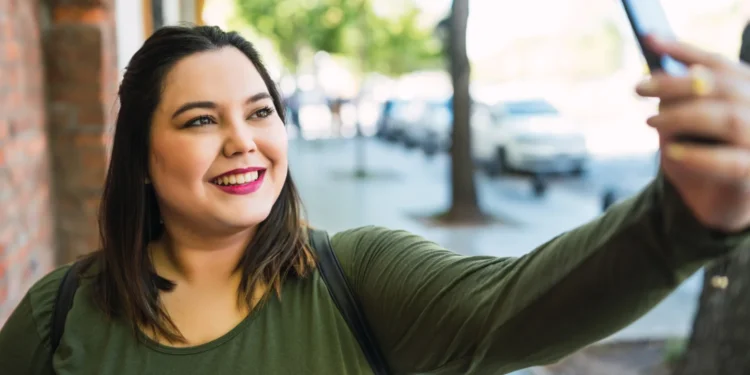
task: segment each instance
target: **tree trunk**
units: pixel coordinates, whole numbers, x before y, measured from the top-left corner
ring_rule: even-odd
[[[741,375],[750,374],[750,300],[750,248],[722,259],[705,270],[704,284],[692,332],[686,351],[674,371],[674,375]],[[750,23],[743,32],[740,59],[746,62],[750,59]]]
[[[452,198],[450,209],[446,217],[453,221],[470,221],[475,220],[483,216],[479,207],[474,176],[474,167],[471,153],[470,124],[471,103],[469,87],[470,83],[470,66],[467,54],[466,43],[469,0],[454,0],[452,6],[452,14],[450,18],[450,35],[449,48],[450,70],[454,93],[452,103],[453,117],[451,157]]]

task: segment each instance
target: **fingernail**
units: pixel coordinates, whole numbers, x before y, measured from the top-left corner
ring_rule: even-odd
[[[672,144],[667,147],[666,153],[668,157],[675,160],[679,160],[683,159],[686,153],[686,151],[685,147],[680,145]]]
[[[636,87],[637,90],[642,93],[651,93],[657,90],[657,84],[651,79],[647,79],[645,80],[640,82]]]

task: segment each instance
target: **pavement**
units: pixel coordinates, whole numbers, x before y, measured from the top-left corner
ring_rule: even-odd
[[[594,161],[591,174],[579,180],[554,183],[543,198],[535,197],[527,180],[522,178],[490,179],[478,173],[477,180],[480,205],[485,210],[508,223],[504,225],[477,228],[467,227],[450,228],[430,226],[414,217],[445,211],[449,203],[449,161],[446,155],[427,158],[418,151],[412,151],[371,139],[365,140],[366,169],[373,177],[362,179],[353,179],[357,141],[341,139],[311,141],[292,139],[290,143],[290,166],[312,223],[333,233],[350,228],[367,225],[380,225],[395,229],[404,229],[423,236],[455,252],[470,255],[521,256],[559,234],[582,224],[600,215],[600,190],[618,181],[630,180],[631,191],[648,182],[653,165],[633,162],[632,156],[616,158],[611,155]],[[685,336],[690,332],[702,281],[698,272],[652,311],[633,324],[605,340],[643,339]],[[656,161],[652,154],[634,157],[638,159]],[[634,171],[624,172],[621,168],[637,165]]]

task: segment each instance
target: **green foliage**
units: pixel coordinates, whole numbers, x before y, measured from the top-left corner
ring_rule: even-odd
[[[413,6],[397,17],[386,18],[376,14],[369,0],[236,0],[239,16],[260,35],[273,41],[285,64],[293,70],[299,59],[299,52],[303,47],[349,57],[358,60],[363,71],[374,71],[389,75],[397,75],[422,68],[439,66],[441,46],[434,36],[432,30],[418,27],[418,10]]]
[[[370,22],[370,46],[367,50],[366,55],[367,67],[372,70],[386,74],[397,75],[420,69],[441,67],[443,63],[442,47],[440,42],[435,36],[433,30],[419,29],[418,24],[419,9],[410,9],[398,18],[391,20],[375,17]]]

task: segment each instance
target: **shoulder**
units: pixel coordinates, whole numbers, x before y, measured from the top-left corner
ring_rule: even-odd
[[[28,293],[31,299],[37,302],[41,302],[51,298],[54,299],[58,288],[65,274],[73,264],[67,264],[62,266],[61,266],[54,269],[39,279],[29,288]]]
[[[8,340],[8,336],[19,345],[31,342],[43,343],[47,341],[51,327],[51,322],[58,288],[65,273],[71,266],[66,265],[55,269],[45,275],[35,282],[26,292],[25,296],[15,308],[6,322],[4,342]]]
[[[60,267],[53,270],[34,283],[27,293],[27,298],[32,315],[35,321],[41,337],[46,337],[49,331],[52,315],[58,290],[65,273],[71,268],[71,263]]]
[[[395,265],[408,267],[413,264],[435,257],[441,258],[455,256],[456,254],[445,249],[436,243],[427,239],[420,235],[404,230],[375,226],[365,226],[339,232],[331,237],[331,245],[343,268],[350,274],[356,274],[374,266],[381,266],[385,267]]]
[[[344,256],[348,254],[359,250],[372,249],[408,248],[417,245],[421,245],[438,246],[422,237],[409,231],[378,226],[363,226],[339,232],[335,234],[331,237],[331,243],[334,250],[338,256]]]

